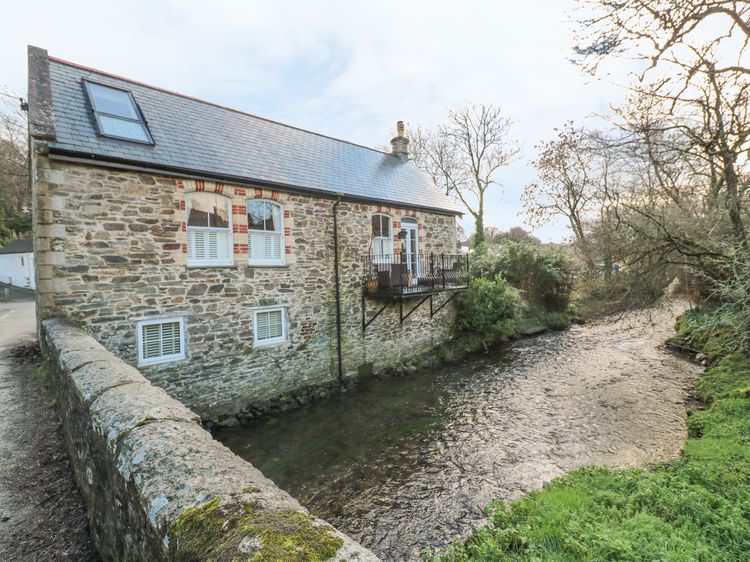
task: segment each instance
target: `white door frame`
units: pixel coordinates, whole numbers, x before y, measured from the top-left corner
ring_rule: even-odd
[[[404,222],[402,218],[401,226],[406,232],[406,256],[408,271],[412,274],[413,282],[415,283],[420,273],[419,254],[419,247],[418,224],[410,221]],[[412,263],[416,264],[416,271],[412,271]],[[414,253],[412,253],[412,240],[414,243]]]

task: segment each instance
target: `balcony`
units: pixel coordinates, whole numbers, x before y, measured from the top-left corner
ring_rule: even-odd
[[[421,294],[466,288],[468,281],[468,255],[430,254],[407,256],[403,254],[362,256],[364,274],[363,287],[365,295],[372,297],[415,296]]]
[[[361,258],[363,271],[362,294],[362,326],[363,330],[378,317],[389,304],[398,302],[402,324],[421,304],[429,300],[431,317],[441,310],[454,296],[457,292],[466,288],[469,280],[469,255],[459,254],[454,255],[433,253],[416,255],[397,254],[389,255],[368,255]],[[367,297],[384,301],[381,307],[368,319],[366,311],[366,301]],[[435,308],[432,295],[443,292],[454,293]],[[421,299],[409,310],[404,310],[404,299]]]

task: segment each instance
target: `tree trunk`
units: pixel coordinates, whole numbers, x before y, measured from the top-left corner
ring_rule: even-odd
[[[478,197],[478,210],[475,216],[475,231],[474,240],[475,248],[480,246],[485,240],[484,224],[483,220],[484,206],[484,192],[480,189]]]
[[[735,167],[735,157],[734,153],[724,153],[722,157],[724,168],[724,177],[726,186],[728,211],[734,234],[738,243],[744,246],[746,242],[746,233],[741,214],[742,210],[740,200],[738,193],[739,189],[739,179]]]

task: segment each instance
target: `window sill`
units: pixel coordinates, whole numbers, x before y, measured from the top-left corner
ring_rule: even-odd
[[[249,262],[246,266],[253,268],[288,268],[290,264],[286,262],[280,263],[267,263]]]
[[[287,338],[282,339],[274,340],[271,341],[253,342],[253,349],[262,349],[276,347],[283,345],[289,342]]]
[[[177,362],[179,361],[183,361],[187,359],[186,355],[180,354],[182,355],[165,357],[151,360],[138,361],[137,365],[140,369],[140,367],[147,367],[151,366]]]
[[[226,263],[222,264],[218,263],[214,264],[189,264],[189,263],[185,266],[189,269],[213,269],[220,268],[229,269],[227,268],[236,269],[240,267],[237,264],[233,263]]]

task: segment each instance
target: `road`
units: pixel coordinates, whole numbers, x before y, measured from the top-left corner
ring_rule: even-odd
[[[38,371],[40,360],[35,344],[35,302],[28,300],[0,303],[0,560],[14,561],[99,560],[90,536],[84,506],[74,482],[68,457],[64,450],[62,431],[56,414],[51,407],[51,398]]]
[[[22,301],[13,301],[7,303],[0,301],[0,349],[6,350],[17,344],[34,339],[36,326],[35,321],[35,310],[33,300],[26,300]]]

